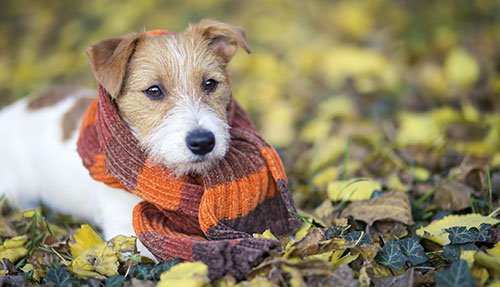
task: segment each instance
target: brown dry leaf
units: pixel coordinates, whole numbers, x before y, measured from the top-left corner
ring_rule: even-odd
[[[353,277],[353,272],[350,267],[346,264],[341,264],[335,271],[332,275],[330,281],[331,285],[330,286],[353,287],[359,286],[359,281]]]
[[[389,220],[401,222],[407,225],[410,225],[414,223],[412,218],[411,209],[407,194],[402,192],[393,191],[376,198],[368,200],[353,202],[345,209],[341,212],[341,217],[352,216],[354,219],[363,221],[370,225],[371,225],[378,220]]]
[[[376,221],[373,226],[385,239],[397,238],[401,238],[406,236],[408,231],[407,230],[405,225],[399,222],[390,221],[386,221],[380,220],[382,221]]]
[[[3,237],[9,237],[7,238],[15,237],[17,234],[10,223],[6,218],[2,217],[0,217],[0,236]]]
[[[381,248],[379,245],[373,244],[365,244],[357,246],[352,250],[353,254],[360,254],[363,259],[363,261],[369,262],[373,262],[374,259],[376,255]]]
[[[473,189],[467,185],[460,182],[451,182],[446,184],[436,191],[433,201],[438,207],[444,210],[451,210],[456,211],[464,209],[470,207],[471,196],[474,192],[474,189]]]
[[[335,208],[330,200],[325,200],[324,202],[313,211],[313,215],[318,219],[319,219],[321,224],[326,227],[330,226],[335,216],[336,208]]]
[[[404,274],[396,276],[386,277],[374,277],[370,279],[375,287],[381,286],[379,287],[400,287],[413,286],[414,280],[414,269],[410,268]]]
[[[293,244],[289,250],[289,255],[293,257],[298,256],[302,257],[310,255],[320,254],[336,250],[345,250],[343,249],[354,247],[354,243],[350,244],[343,238],[334,238],[329,240],[325,240],[324,232],[317,228],[315,228],[305,236],[305,237]]]

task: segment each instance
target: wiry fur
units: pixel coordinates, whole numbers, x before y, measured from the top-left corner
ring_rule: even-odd
[[[229,127],[227,123],[220,118],[214,110],[199,101],[193,102],[188,100],[179,103],[173,108],[169,110],[165,118],[151,133],[148,137],[143,140],[143,144],[151,157],[156,163],[164,163],[172,169],[175,175],[180,175],[192,172],[202,174],[215,164],[217,160],[223,157],[228,149],[229,135]],[[214,134],[216,143],[214,149],[206,155],[198,155],[194,154],[187,148],[185,139],[190,132],[198,129],[204,129],[210,131]]]

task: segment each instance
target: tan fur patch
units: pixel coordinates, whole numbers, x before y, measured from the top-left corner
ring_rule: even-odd
[[[219,58],[209,47],[209,42],[197,33],[185,32],[163,37],[147,37],[138,42],[135,51],[128,64],[125,80],[120,94],[116,100],[122,116],[135,131],[140,138],[147,137],[159,124],[165,117],[170,109],[182,102],[186,104],[197,102],[202,102],[214,110],[222,119],[226,120],[226,110],[231,98],[230,86],[226,77],[226,63]],[[163,87],[165,97],[160,100],[151,100],[143,92],[154,84]],[[213,79],[220,83],[213,93],[207,94],[202,87],[203,82],[209,79]]]
[[[85,97],[77,100],[73,105],[63,116],[61,120],[62,136],[63,141],[70,139],[73,134],[77,129],[83,115],[92,101],[94,99]]]
[[[63,100],[67,98],[78,89],[73,86],[55,86],[50,88],[43,91],[29,100],[27,107],[30,110],[36,110],[56,105],[58,103]]]

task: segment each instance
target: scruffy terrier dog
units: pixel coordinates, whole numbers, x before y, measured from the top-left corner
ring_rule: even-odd
[[[95,76],[114,99],[121,115],[133,133],[154,160],[165,164],[178,175],[189,173],[203,173],[226,154],[230,138],[226,112],[231,96],[230,86],[226,73],[226,65],[236,53],[238,45],[249,52],[243,28],[209,20],[204,20],[173,37],[145,37],[143,33],[130,34],[120,38],[106,40],[90,47],[87,51]],[[134,235],[131,223],[132,209],[141,199],[133,194],[108,187],[90,178],[76,150],[77,130],[82,114],[96,93],[89,90],[73,90],[66,88],[58,88],[47,91],[37,97],[22,100],[0,111],[0,160],[0,193],[6,194],[9,201],[26,208],[42,202],[52,209],[73,215],[95,223],[101,227],[106,238],[121,234]],[[218,32],[221,36],[207,46],[202,38]]]

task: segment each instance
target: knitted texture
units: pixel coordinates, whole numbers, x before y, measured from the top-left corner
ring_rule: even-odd
[[[189,175],[174,177],[168,167],[153,163],[121,117],[114,102],[104,88],[99,84],[98,95],[88,109],[82,123],[78,144],[78,151],[85,166],[93,178],[112,187],[125,189],[144,199],[133,209],[133,227],[140,241],[160,260],[178,258],[189,261],[199,260],[207,264],[212,278],[229,274],[241,280],[251,268],[262,261],[271,250],[279,248],[280,243],[274,240],[253,238],[252,234],[270,229],[274,235],[288,235],[295,231],[300,224],[299,220],[288,212],[295,210],[282,164],[275,150],[257,134],[246,113],[232,99],[228,109],[231,142],[226,155],[203,176]]]

